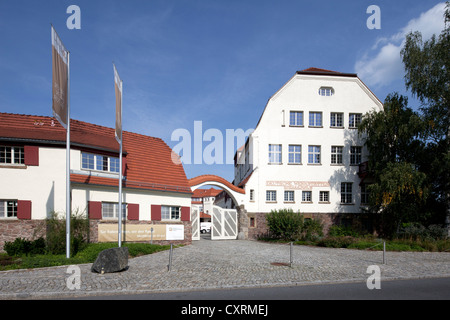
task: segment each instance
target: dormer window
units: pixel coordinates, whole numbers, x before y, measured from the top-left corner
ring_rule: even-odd
[[[334,89],[331,87],[321,87],[318,92],[320,96],[330,96],[334,95]]]
[[[105,156],[101,155],[82,152],[81,168],[85,170],[93,170],[106,172],[119,173],[119,158]]]

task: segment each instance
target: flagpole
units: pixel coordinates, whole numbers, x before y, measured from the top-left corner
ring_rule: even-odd
[[[70,195],[71,197],[70,186],[70,52],[68,52],[67,57],[68,73],[68,77],[67,84],[68,82],[67,95],[67,127],[66,150],[66,258],[70,258],[70,228],[71,206],[71,202]]]
[[[118,247],[121,247],[122,237],[122,223],[123,215],[122,217],[123,212],[122,207],[122,186],[123,172],[122,155],[123,135],[121,129],[120,138],[120,145],[119,166],[119,211],[118,232]],[[122,97],[123,83],[121,79],[120,84],[121,89],[120,92],[120,101],[121,109],[120,107],[121,117],[119,118],[122,118]]]

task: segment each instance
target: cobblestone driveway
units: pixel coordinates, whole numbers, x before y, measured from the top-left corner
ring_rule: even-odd
[[[67,266],[60,267],[0,272],[0,299],[9,299],[58,298],[99,294],[136,293],[242,287],[253,287],[308,284],[313,283],[361,281],[365,282],[370,274],[366,273],[368,265],[378,265],[381,270],[381,280],[432,277],[450,277],[450,253],[386,252],[386,264],[382,265],[382,252],[297,246],[293,247],[293,267],[272,265],[273,262],[290,263],[290,245],[264,243],[253,241],[221,241],[201,240],[194,241],[192,245],[174,249],[172,267],[170,273],[167,267],[169,260],[169,250],[129,260],[129,270],[120,273],[106,274],[97,274],[90,271],[91,264],[79,265],[81,272],[81,289],[69,290],[65,281],[71,274],[67,273]]]

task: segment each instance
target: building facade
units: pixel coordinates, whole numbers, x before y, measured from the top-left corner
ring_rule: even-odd
[[[172,150],[160,139],[125,131],[123,133],[123,167],[119,168],[119,145],[115,139],[113,129],[71,119],[70,177],[71,183],[71,203],[72,213],[77,212],[88,217],[90,221],[90,241],[116,241],[119,212],[118,197],[119,169],[123,173],[123,195],[122,193],[124,224],[123,241],[145,241],[187,243],[191,242],[190,208],[192,195],[182,164],[173,163]],[[34,238],[43,234],[36,234],[45,231],[45,220],[53,211],[65,218],[66,196],[66,132],[54,118],[48,117],[0,113],[0,251],[6,241],[13,241],[16,237]]]
[[[246,196],[245,207],[248,217],[248,234],[250,239],[266,231],[265,214],[273,210],[286,208],[301,212],[307,218],[321,218],[327,229],[331,223],[342,223],[346,214],[352,215],[362,213],[361,208],[367,203],[368,197],[366,190],[367,182],[363,179],[360,171],[367,158],[367,151],[364,145],[364,137],[359,134],[357,128],[364,114],[372,110],[382,110],[383,104],[356,75],[314,68],[296,72],[292,78],[269,99],[254,131],[249,137],[244,146],[236,152],[234,184],[245,189]]]

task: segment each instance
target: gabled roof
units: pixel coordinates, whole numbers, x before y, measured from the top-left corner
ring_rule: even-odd
[[[313,67],[298,71],[297,70],[296,74],[315,75],[337,76],[353,77],[357,77],[357,74],[353,73],[345,73],[329,70],[318,68]]]
[[[123,187],[192,193],[181,162],[177,164],[173,162],[174,155],[170,147],[161,139],[130,132],[123,130],[123,149],[126,161],[126,180]],[[0,141],[42,144],[49,145],[65,146],[66,140],[66,131],[55,118],[40,116],[0,113]],[[72,148],[84,149],[91,149],[93,153],[97,150],[105,152],[118,154],[120,149],[115,137],[115,129],[71,119],[70,139]],[[78,183],[112,186],[118,186],[117,179],[78,174],[71,174],[71,182]]]
[[[282,87],[269,98],[257,123],[255,130],[258,126],[263,116],[268,104],[272,98],[278,94],[296,75],[313,75],[317,76],[344,77],[354,78],[358,79],[361,83],[374,98],[381,104],[382,103],[375,95],[361,80],[355,73],[345,73],[329,70],[318,68],[312,67],[299,71],[297,71],[295,75],[288,80]]]

